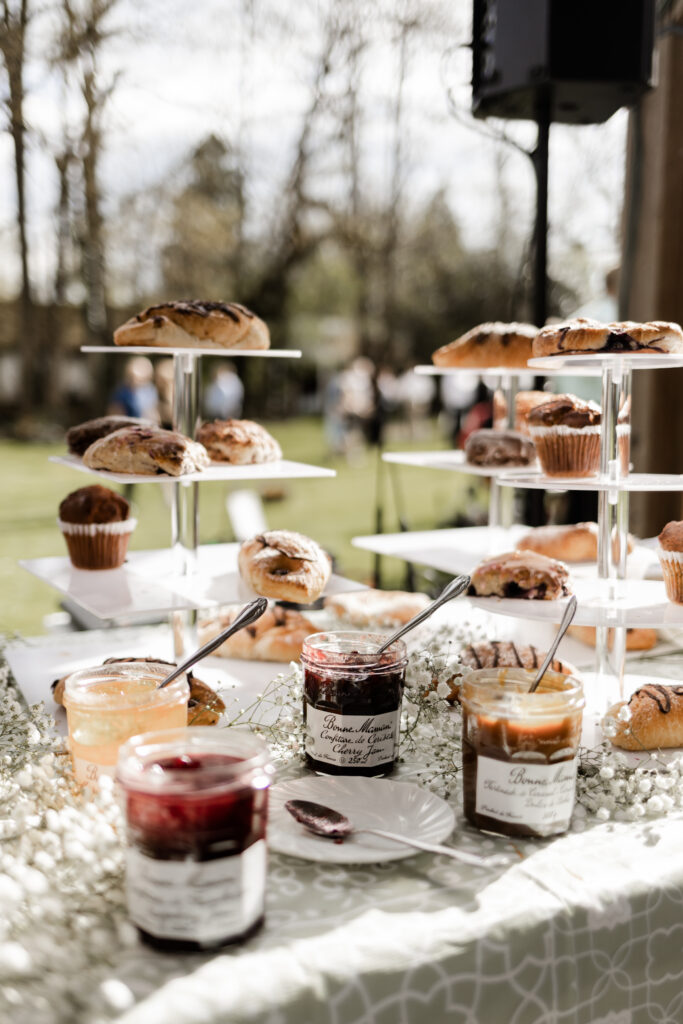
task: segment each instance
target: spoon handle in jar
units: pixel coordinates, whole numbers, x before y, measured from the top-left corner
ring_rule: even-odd
[[[511,858],[504,854],[498,854],[487,857],[482,857],[439,844],[429,843],[415,838],[397,834],[378,829],[362,827],[353,829],[357,833],[362,832],[372,834],[379,837],[395,841],[422,851],[442,855],[461,862],[480,867],[508,866],[511,862]]]
[[[158,689],[163,688],[198,662],[218,648],[224,641],[236,632],[250,624],[261,616],[266,610],[268,603],[266,598],[260,597],[254,600],[244,607],[230,625],[223,630],[215,637],[193,653],[161,682]]]
[[[532,694],[536,690],[548,668],[556,652],[560,642],[565,634],[575,615],[577,608],[577,597],[573,595],[568,603],[557,633],[535,678],[528,692]]]
[[[430,617],[441,605],[458,596],[469,587],[471,580],[469,576],[465,575],[457,577],[448,584],[437,598],[425,609],[414,617],[386,640],[378,649],[376,653],[380,654],[392,645],[395,641]]]

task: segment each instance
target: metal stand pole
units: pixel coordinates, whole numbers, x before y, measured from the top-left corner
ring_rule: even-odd
[[[172,548],[176,571],[185,575],[193,575],[197,570],[198,526],[198,483],[178,481],[174,483],[172,509]],[[188,437],[194,438],[199,424],[199,394],[201,357],[193,353],[179,353],[174,355],[174,393],[173,428]],[[197,645],[197,611],[183,611],[172,612],[171,621],[173,632],[174,654],[179,659]]]
[[[628,532],[629,493],[616,487],[598,492],[598,578],[608,580],[607,597],[616,603],[618,598],[616,581],[625,579]],[[620,438],[625,432],[618,430],[618,415],[630,396],[631,371],[618,363],[604,367],[602,385],[602,413],[600,467],[600,476],[618,484],[620,478],[628,472],[628,459],[622,467],[620,453]],[[626,628],[621,626],[612,628],[613,640],[611,651],[609,644],[610,629],[605,625],[596,628],[596,657],[600,703],[605,707],[623,697],[623,683],[626,649]]]

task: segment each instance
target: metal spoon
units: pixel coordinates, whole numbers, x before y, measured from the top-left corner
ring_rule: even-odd
[[[427,842],[407,836],[369,827],[354,827],[349,819],[336,810],[316,802],[295,799],[287,801],[284,805],[288,812],[309,831],[316,835],[337,840],[346,838],[354,834],[366,833],[397,842],[422,851],[442,855],[461,862],[480,867],[491,867],[506,866],[511,863],[511,858],[503,854],[482,857],[442,845]]]
[[[563,617],[557,633],[537,674],[528,692],[531,693],[535,692],[542,678],[546,672],[555,654],[560,642],[564,636],[575,615],[577,608],[577,597],[573,595],[568,603]]]
[[[254,600],[244,607],[232,623],[215,637],[193,653],[170,673],[160,684],[158,689],[163,688],[198,662],[218,648],[227,638],[258,619],[267,609],[268,603],[266,598],[260,597]]]
[[[470,576],[465,575],[457,577],[448,584],[437,598],[425,609],[415,616],[387,639],[378,649],[376,653],[381,654],[398,639],[431,616],[438,608],[448,601],[458,596],[469,587],[471,580]]]

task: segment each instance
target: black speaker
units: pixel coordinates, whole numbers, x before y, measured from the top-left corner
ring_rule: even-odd
[[[644,90],[651,86],[655,17],[655,0],[474,0],[473,21],[473,111],[476,116],[536,119],[539,93],[546,92],[550,96],[552,120],[574,124],[603,122],[621,107],[633,105]]]

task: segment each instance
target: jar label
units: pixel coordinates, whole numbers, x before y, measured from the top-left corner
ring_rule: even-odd
[[[101,775],[106,775],[113,778],[115,777],[116,765],[105,765],[90,761],[86,759],[72,755],[72,757],[76,779],[80,784],[96,784]]]
[[[155,937],[191,941],[207,945],[239,936],[257,922],[263,913],[266,870],[266,840],[259,840],[240,854],[207,861],[181,860],[162,860],[149,857],[133,847],[128,847],[126,854],[126,884],[129,915],[135,924]]]
[[[397,753],[400,715],[400,709],[391,712],[375,715],[344,715],[326,710],[316,709],[307,703],[305,745],[306,753],[317,761],[350,768],[373,767],[393,761]]]
[[[567,827],[574,804],[578,757],[554,764],[522,763],[477,756],[476,813],[513,825],[523,825],[548,830],[554,828],[563,829]]]

